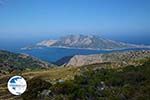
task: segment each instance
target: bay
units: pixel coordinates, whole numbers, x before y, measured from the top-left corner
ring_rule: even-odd
[[[70,56],[78,55],[82,55],[97,54],[102,54],[114,52],[118,51],[122,52],[121,51],[138,50],[150,50],[150,49],[144,48],[134,48],[130,49],[116,50],[94,50],[82,49],[78,49],[58,48],[54,47],[56,48],[48,48],[44,47],[46,48],[37,49],[25,50],[21,50],[19,49],[14,51],[14,52],[21,53],[29,54],[30,55],[38,58],[45,61],[51,62],[55,62],[63,57]]]

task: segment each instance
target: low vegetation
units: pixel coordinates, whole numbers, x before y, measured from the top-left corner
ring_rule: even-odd
[[[137,52],[132,55],[129,53],[130,57],[125,54],[120,58],[117,59],[121,60],[121,63],[116,62],[112,62],[96,63],[91,65],[87,65],[79,67],[52,67],[52,65],[30,56],[22,54],[16,54],[6,51],[0,50],[0,57],[1,55],[0,62],[0,100],[150,100],[150,85],[149,87],[150,81],[150,60],[148,57],[149,51],[143,51],[139,53]],[[20,75],[24,77],[27,81],[28,85],[27,91],[23,95],[19,96],[12,96],[7,89],[7,82],[11,76],[15,75]],[[133,62],[127,64],[123,61],[127,61]],[[140,56],[140,53],[144,55],[145,56]]]
[[[144,64],[137,66],[133,66],[131,65],[124,68],[112,69],[101,69],[91,70],[91,69],[84,72],[80,75],[76,75],[73,80],[59,81],[57,83],[53,84],[44,80],[41,80],[41,78],[35,79],[30,80],[29,87],[30,85],[29,90],[32,89],[32,91],[28,91],[22,96],[24,100],[38,100],[39,98],[43,100],[150,100],[150,85],[149,87],[150,81],[150,59],[144,62]],[[34,84],[31,83],[36,83]],[[42,86],[40,87],[37,86]]]
[[[2,50],[0,50],[0,75],[3,75],[16,72],[20,72],[26,70],[32,71],[33,70],[38,70],[45,69],[50,67],[54,67],[54,65],[43,61],[34,57],[24,54],[20,54],[14,53],[8,51]]]

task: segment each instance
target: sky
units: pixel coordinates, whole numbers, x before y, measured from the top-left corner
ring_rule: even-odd
[[[99,34],[105,37],[121,37],[131,38],[135,37],[139,38],[135,41],[139,41],[143,37],[145,41],[149,42],[150,34],[150,0],[0,0],[0,38],[7,39],[12,38],[16,38],[20,39],[25,38],[47,38],[50,36],[65,34],[74,34],[79,33],[88,34],[90,33]]]

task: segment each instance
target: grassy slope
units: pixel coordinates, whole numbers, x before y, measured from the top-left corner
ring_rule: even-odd
[[[17,74],[15,73],[6,75],[0,76],[0,100],[15,100],[17,99],[15,98],[20,99],[20,97],[14,96],[9,93],[7,89],[7,82],[11,76],[18,75],[24,76],[23,77],[27,80],[31,80],[29,79],[37,77],[48,81],[49,81],[53,83],[61,79],[64,80],[68,80],[73,79],[74,75],[78,74],[80,70],[78,69],[80,68],[74,68],[76,67],[70,68],[69,68],[65,67],[67,68],[51,68],[47,70],[43,70],[33,71],[18,73]]]

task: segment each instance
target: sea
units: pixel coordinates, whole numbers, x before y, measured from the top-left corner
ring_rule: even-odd
[[[127,49],[119,50],[95,50],[81,49],[61,48],[51,47],[47,48],[49,47],[46,47],[38,49],[22,50],[18,48],[16,49],[8,49],[10,50],[6,49],[9,51],[17,53],[27,54],[34,57],[38,58],[44,61],[51,62],[53,63],[60,59],[64,57],[78,55],[82,55],[97,54],[104,54],[109,53],[116,52],[120,51],[118,52],[133,50],[150,50],[150,49],[144,48]]]
[[[33,41],[23,41],[22,39],[22,42],[14,41],[13,42],[8,40],[9,41],[5,42],[1,40],[0,41],[0,50],[6,50],[16,53],[20,53],[27,54],[31,56],[33,56],[45,61],[50,62],[55,62],[60,59],[67,56],[81,55],[98,54],[102,54],[114,52],[119,51],[137,50],[148,50],[150,49],[142,48],[131,49],[117,50],[93,50],[81,49],[61,48],[52,47],[50,48],[45,47],[40,49],[23,50],[20,49],[23,47],[27,47],[25,46],[33,45],[38,42],[40,41],[31,40]],[[20,39],[19,41],[21,41]]]

